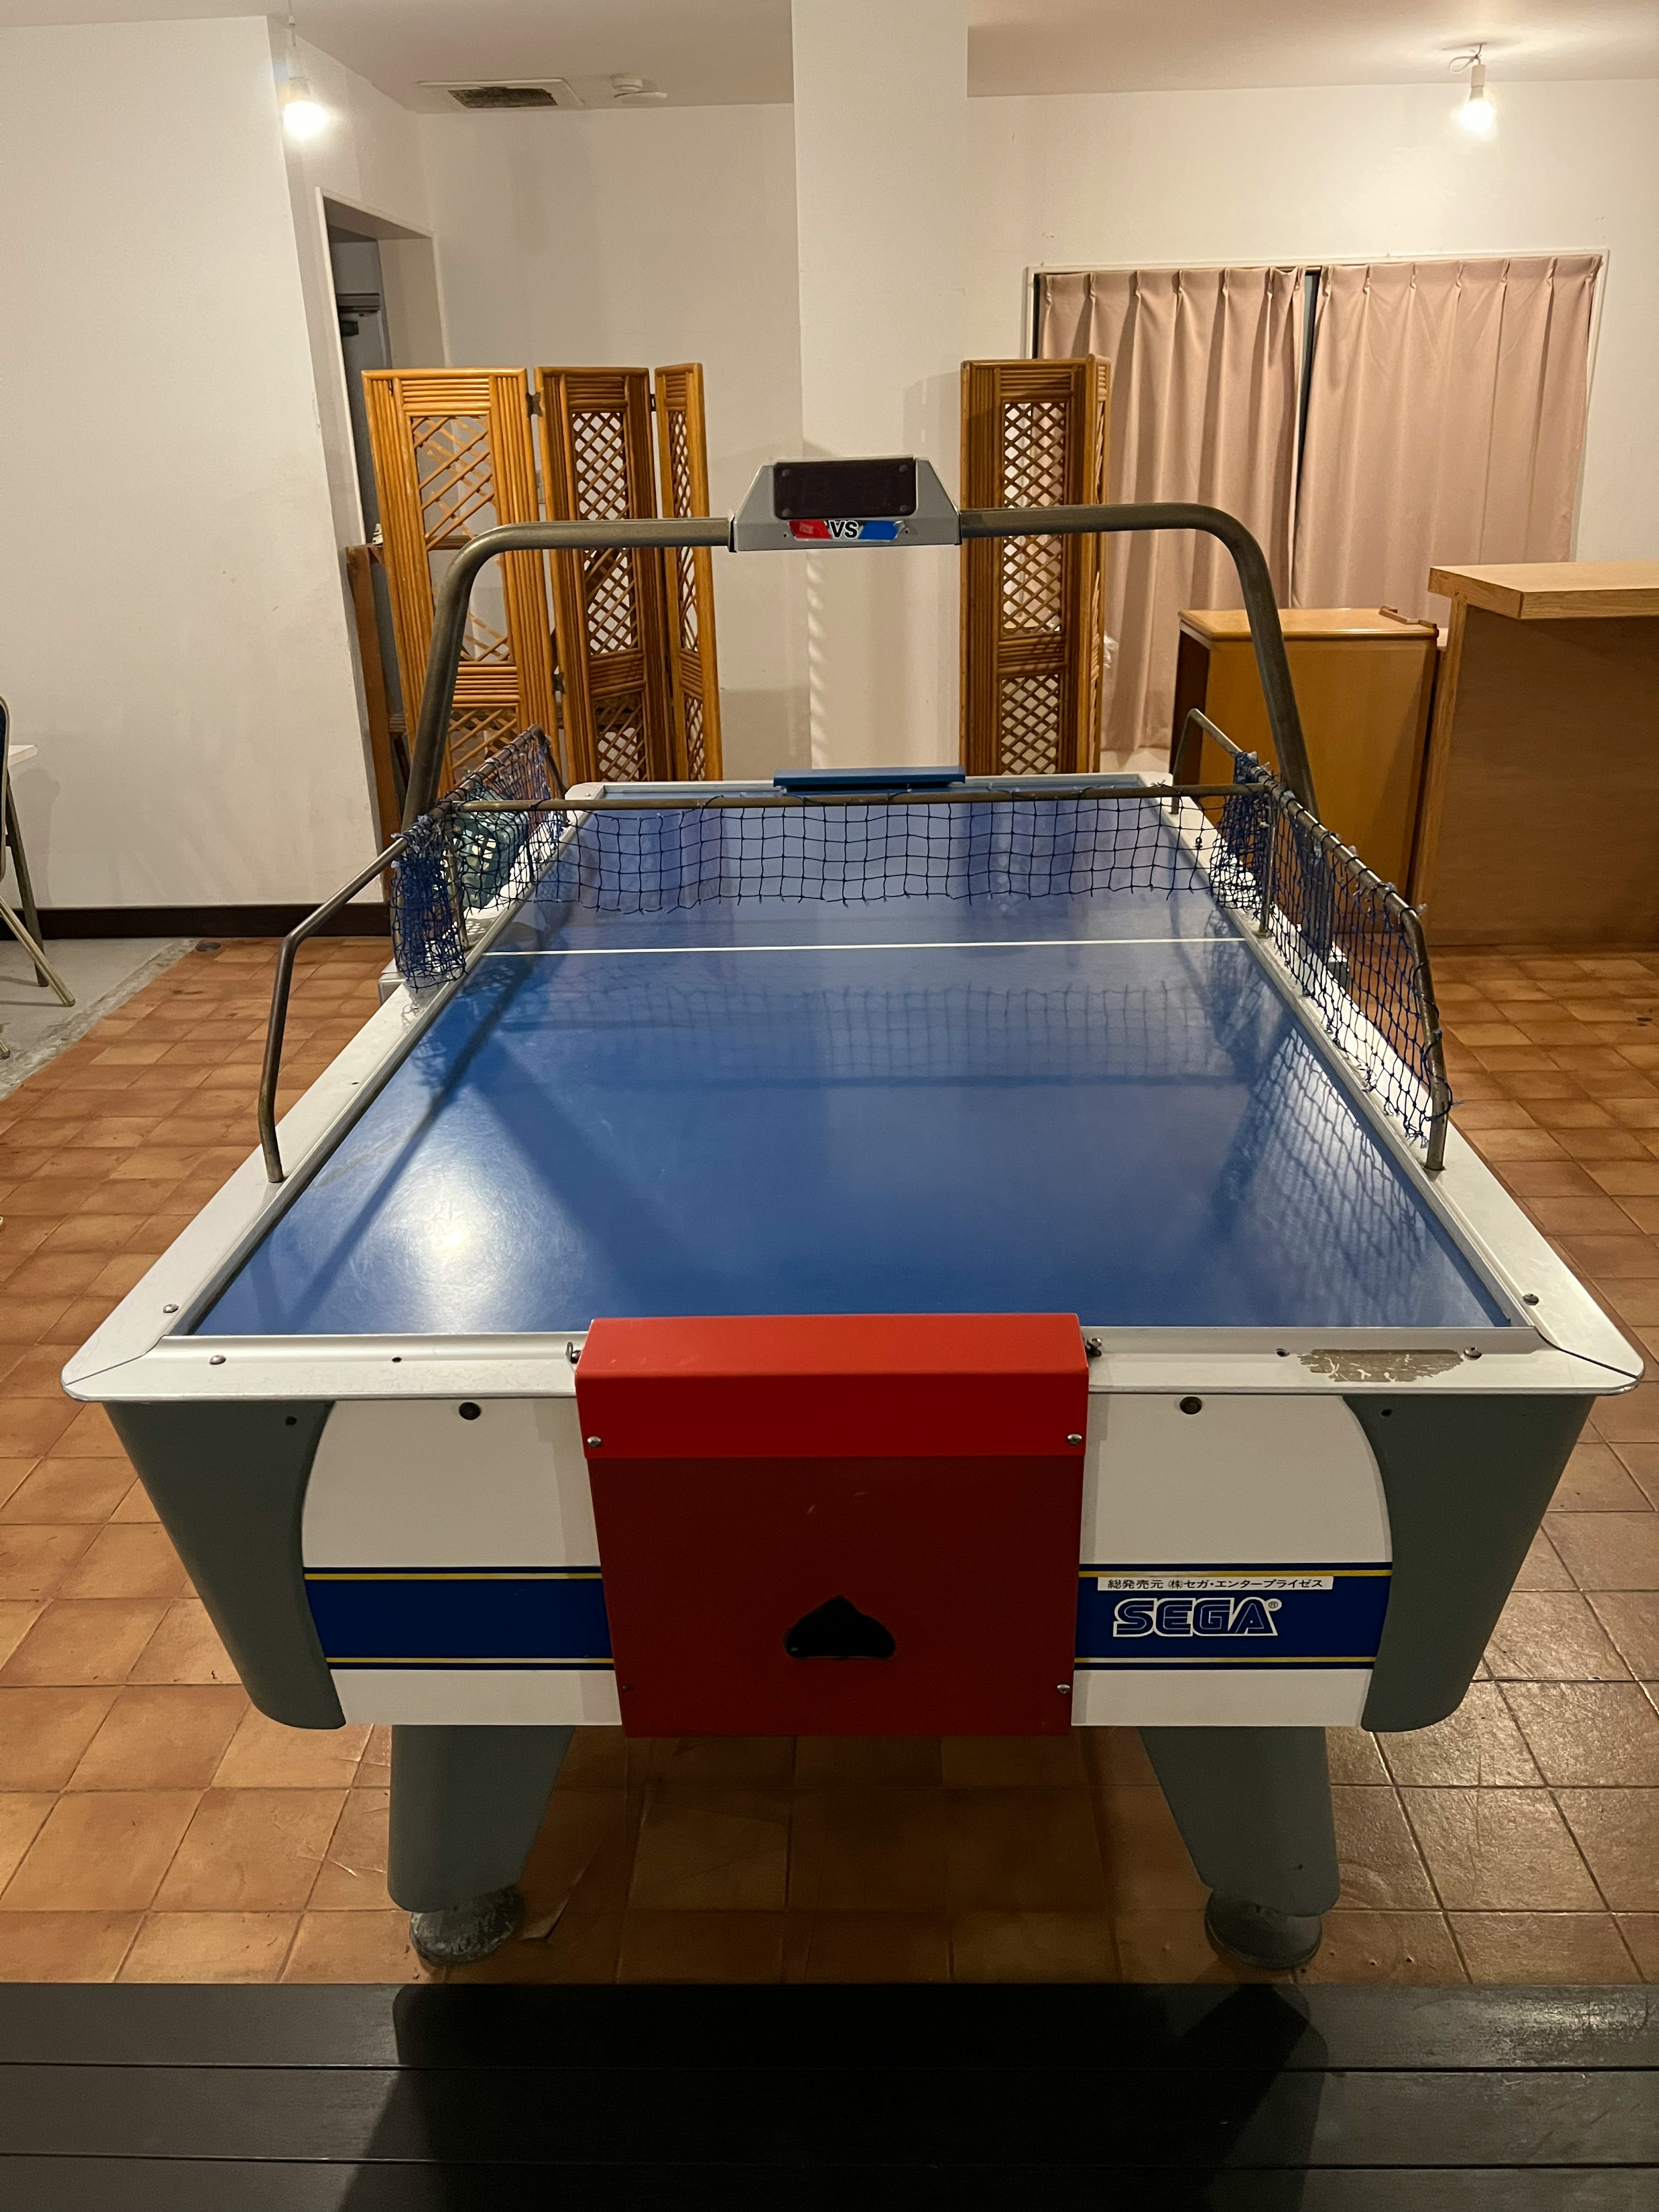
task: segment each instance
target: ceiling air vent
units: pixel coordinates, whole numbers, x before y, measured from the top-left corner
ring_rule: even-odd
[[[486,111],[579,107],[583,104],[568,82],[563,79],[489,82],[424,82],[422,88],[446,92],[459,106],[470,111]]]

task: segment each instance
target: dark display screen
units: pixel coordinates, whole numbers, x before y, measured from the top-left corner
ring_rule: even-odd
[[[774,513],[779,521],[900,517],[913,515],[916,507],[916,463],[908,458],[797,460],[778,462],[773,471]]]

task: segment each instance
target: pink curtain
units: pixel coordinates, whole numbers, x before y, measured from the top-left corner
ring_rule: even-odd
[[[1287,603],[1291,569],[1304,271],[1295,267],[1077,272],[1039,279],[1037,355],[1046,360],[1098,354],[1112,361],[1111,494],[1113,501],[1194,501],[1217,506],[1243,519],[1264,547],[1282,604]],[[1144,747],[1168,757],[1180,611],[1186,606],[1230,607],[1242,604],[1231,559],[1216,541],[1196,533],[1162,533],[1109,541],[1107,631],[1117,641],[1104,713],[1103,754],[1121,762]]]
[[[1447,603],[1426,592],[1432,564],[1564,559],[1569,556],[1587,403],[1590,323],[1600,256],[1334,265],[1322,272],[1296,527],[1295,604],[1306,606],[1388,605],[1410,617],[1444,619]]]

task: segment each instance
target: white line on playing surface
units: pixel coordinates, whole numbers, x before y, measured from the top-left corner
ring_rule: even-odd
[[[979,950],[1077,946],[1154,946],[1237,943],[1237,937],[1197,937],[1073,938],[1028,939],[908,940],[763,945],[693,944],[648,946],[600,946],[511,948],[492,951],[487,958],[662,956],[690,953],[842,952],[885,950],[975,949]]]

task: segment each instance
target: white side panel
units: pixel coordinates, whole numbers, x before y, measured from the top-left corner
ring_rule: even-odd
[[[1079,1670],[1074,1680],[1074,1726],[1347,1726],[1358,1724],[1371,1680],[1370,1671],[1362,1669],[1194,1669]]]
[[[400,1725],[621,1725],[615,1674],[609,1668],[525,1669],[481,1668],[471,1669],[339,1669],[331,1674],[347,1723]]]
[[[1082,1558],[1085,1563],[1136,1564],[1384,1561],[1392,1557],[1381,1477],[1362,1428],[1339,1399],[1311,1396],[1218,1395],[1197,1399],[1199,1411],[1186,1414],[1176,1395],[1097,1395],[1091,1396],[1084,1495]]]
[[[1362,1428],[1346,1407],[1334,1397],[1193,1395],[1109,1395],[1092,1397],[1085,1483],[1082,1554],[1084,1567],[1196,1569],[1327,1567],[1352,1562],[1375,1566],[1392,1558],[1381,1476]],[[1074,1678],[1074,1725],[1347,1726],[1358,1722],[1370,1686],[1370,1668],[1273,1663],[1272,1644],[1213,1644],[1207,1662],[1189,1626],[1125,1646],[1097,1622],[1079,1624],[1080,1661]],[[1376,1579],[1338,1577],[1334,1595],[1290,1595],[1265,1601],[1275,1636],[1313,1607],[1344,1637],[1352,1632],[1352,1604]],[[1287,1648],[1325,1656],[1374,1652],[1375,1642],[1306,1641],[1292,1632]],[[1109,1653],[1150,1658],[1155,1650],[1160,1666],[1107,1664]]]
[[[307,1566],[329,1568],[593,1565],[599,1557],[589,1482],[574,1397],[512,1400],[357,1400],[337,1402],[325,1424],[307,1487],[302,1528],[302,1555]],[[462,1418],[459,1403],[476,1404],[476,1418]]]

